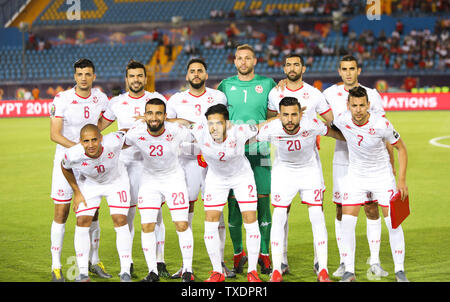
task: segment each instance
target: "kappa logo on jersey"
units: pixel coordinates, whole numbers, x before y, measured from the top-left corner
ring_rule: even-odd
[[[73,100],[71,104],[78,104],[77,100]]]
[[[255,91],[260,94],[261,93],[263,92],[263,87],[260,85],[258,85],[255,87]]]
[[[280,99],[284,98],[284,96],[285,95],[281,94],[279,96]]]
[[[374,128],[370,128],[368,132],[370,133],[368,134],[374,135],[376,132]]]
[[[189,102],[185,99],[184,99],[180,102],[184,104],[185,104]]]
[[[88,163],[86,162],[82,162],[82,164],[80,165],[84,166],[88,166]]]
[[[339,95],[339,97],[343,95],[343,93],[342,92],[338,92],[337,95],[338,97]]]
[[[171,141],[173,140],[173,135],[172,134],[168,134],[167,133],[166,140],[170,142]]]
[[[128,102],[127,101],[123,101],[122,104],[123,105],[128,105]]]
[[[138,140],[145,141],[146,141],[145,137],[142,136],[138,138]]]
[[[114,152],[109,152],[107,156],[110,160],[111,159],[115,156]]]
[[[344,126],[348,129],[350,129],[352,128],[348,125]]]
[[[209,148],[210,146],[211,145],[207,142],[203,145]]]
[[[203,128],[202,124],[201,126],[200,124],[197,129],[198,130],[202,130]]]
[[[236,89],[235,85],[234,87],[233,85],[230,89],[231,91],[235,91]]]

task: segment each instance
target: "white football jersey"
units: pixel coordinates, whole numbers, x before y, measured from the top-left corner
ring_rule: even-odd
[[[192,95],[189,90],[186,90],[175,94],[170,97],[167,103],[167,118],[179,118],[187,120],[194,123],[202,123],[206,122],[205,114],[208,108],[214,105],[219,104],[227,105],[227,100],[225,94],[218,90],[205,87],[205,92],[199,96]],[[186,155],[184,154],[181,156],[193,159],[197,156],[194,155]]]
[[[221,143],[216,143],[209,132],[208,126],[205,124],[195,124],[192,131],[197,143],[205,160],[208,165],[208,174],[211,170],[216,175],[229,178],[238,174],[245,169],[251,169],[250,164],[245,155],[245,143],[251,138],[256,136],[258,132],[256,126],[247,124],[233,125],[227,130],[227,138]]]
[[[161,94],[157,92],[151,92],[145,91],[144,95],[138,98],[135,98],[129,95],[129,92],[127,92],[112,98],[109,103],[107,108],[102,117],[111,122],[117,120],[117,125],[119,130],[124,129],[129,129],[136,121],[134,117],[139,116],[143,116],[145,112],[145,105],[147,101],[153,98],[158,98],[167,103],[165,97]],[[130,147],[122,152],[121,157],[124,161],[141,160],[142,158],[138,150],[134,147]]]
[[[389,155],[385,145],[385,141],[394,144],[399,140],[400,136],[395,130],[392,124],[383,116],[372,112],[367,123],[361,126],[354,124],[350,111],[346,111],[335,118],[335,125],[339,128],[346,139],[349,151],[349,170],[362,177],[373,176],[388,171],[392,171]]]
[[[273,165],[275,166],[279,165],[286,166],[290,168],[303,168],[307,167],[318,168],[315,151],[316,145],[316,136],[321,135],[326,135],[328,132],[328,127],[316,118],[312,119],[304,115],[300,121],[300,126],[298,130],[295,134],[288,134],[283,127],[280,119],[277,119],[265,125],[261,128],[257,137],[258,141],[270,141],[272,145],[276,147],[275,158]]]
[[[93,158],[85,154],[85,151],[83,147],[80,143],[66,150],[62,163],[63,167],[67,169],[74,169],[78,171],[80,175],[80,179],[95,184],[105,184],[113,181],[118,178],[123,173],[127,173],[123,163],[118,159],[124,142],[124,132],[119,131],[105,135],[101,144],[102,152],[98,158]]]
[[[346,90],[343,84],[339,85],[336,84],[326,89],[323,93],[335,116],[347,111],[348,90]],[[382,105],[382,100],[380,95],[375,89],[371,89],[362,85],[360,86],[366,89],[368,96],[370,104],[370,108],[369,112],[377,113],[383,116],[386,115]],[[334,153],[333,163],[341,165],[348,165],[348,150],[347,143],[344,141],[336,140],[335,152]]]
[[[272,111],[280,112],[279,105],[280,101],[285,97],[294,97],[298,100],[302,107],[307,106],[304,114],[312,118],[316,118],[317,114],[322,115],[326,113],[331,110],[330,106],[328,104],[325,99],[324,95],[316,88],[312,86],[305,82],[304,81],[302,87],[296,90],[291,90],[285,87],[284,91],[275,87],[270,91],[268,99],[268,109]]]
[[[73,88],[59,93],[53,99],[51,111],[51,116],[55,118],[62,118],[63,122],[62,135],[73,142],[79,142],[81,128],[87,124],[92,124],[97,125],[101,113],[106,110],[108,102],[107,96],[97,88],[91,88],[91,94],[86,98],[80,96],[76,93],[75,88]],[[66,148],[58,144],[56,147],[56,152],[61,154],[65,152]]]
[[[131,129],[127,132],[126,137],[125,144],[131,146],[135,146],[138,150],[143,158],[143,165],[144,169],[151,173],[162,174],[167,174],[172,173],[181,167],[178,158],[181,151],[181,144],[185,142],[192,142],[192,136],[189,130],[185,127],[177,123],[165,122],[165,130],[160,136],[154,136],[148,131],[147,124],[142,121],[137,121]]]

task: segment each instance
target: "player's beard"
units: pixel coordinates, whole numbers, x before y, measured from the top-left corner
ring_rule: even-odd
[[[132,85],[128,84],[128,85],[129,91],[130,89],[133,93],[137,94],[139,93],[144,89],[144,85],[142,83],[138,83],[141,85],[136,89],[134,89],[133,90]]]
[[[158,121],[159,123],[155,126],[151,126],[150,123],[154,121],[148,121],[147,124],[147,126],[150,132],[159,132],[162,128],[164,126],[164,122]]]
[[[246,71],[242,71],[242,69],[240,68],[238,68],[238,73],[245,76],[253,72],[254,68],[250,66],[249,66]]]
[[[301,71],[300,73],[291,72],[287,74],[287,79],[288,77],[289,81],[294,82],[298,81],[302,76],[302,75]],[[292,75],[293,74],[295,75]]]
[[[203,87],[204,83],[205,85],[205,80],[201,80],[200,82],[196,83],[194,83],[194,82],[190,80],[188,81],[191,87],[195,89],[199,89],[199,88]]]
[[[298,130],[299,126],[299,124],[289,123],[285,124],[282,124],[282,125],[286,132],[290,134],[294,133]],[[291,126],[291,129],[293,130],[290,130],[286,127]],[[294,126],[292,129],[292,125]]]

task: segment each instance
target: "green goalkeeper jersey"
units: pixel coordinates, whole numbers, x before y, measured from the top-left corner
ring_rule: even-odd
[[[218,86],[218,90],[222,91],[227,96],[228,108],[230,115],[230,120],[235,123],[259,124],[267,119],[268,99],[268,95],[272,88],[276,86],[275,81],[271,78],[266,77],[255,74],[254,78],[249,81],[240,81],[237,75],[223,80]],[[269,144],[265,142],[262,143],[258,142],[246,146],[246,153],[253,155],[259,154],[269,156],[270,152]]]

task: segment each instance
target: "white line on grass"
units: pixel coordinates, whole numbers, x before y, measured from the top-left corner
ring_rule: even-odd
[[[430,140],[429,143],[435,146],[447,148],[450,148],[450,145],[443,144],[436,142],[443,139],[450,138],[450,136],[443,136],[441,137],[437,137]]]

